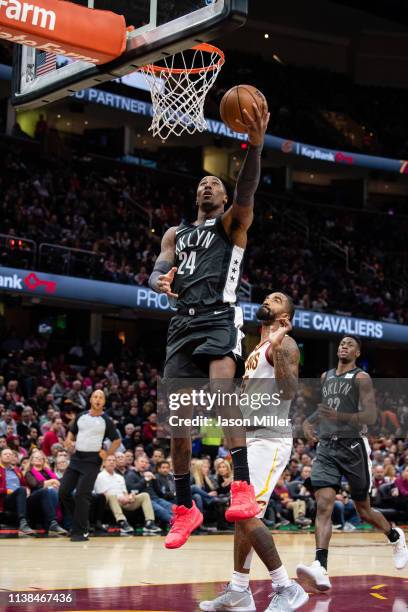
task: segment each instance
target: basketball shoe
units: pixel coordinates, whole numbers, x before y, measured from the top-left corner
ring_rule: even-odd
[[[260,506],[257,504],[254,491],[253,485],[248,484],[246,481],[234,481],[231,485],[231,502],[229,507],[224,514],[227,521],[232,522],[252,518],[256,516],[261,510]]]
[[[256,608],[252,593],[249,588],[242,590],[235,590],[230,582],[226,587],[223,593],[213,600],[202,601],[199,605],[200,610],[207,612],[229,611],[233,610],[235,612],[256,612]]]
[[[399,534],[399,538],[393,545],[394,549],[393,553],[394,561],[396,569],[404,569],[404,568],[408,562],[408,549],[406,543],[405,535],[401,528],[394,528]]]
[[[301,583],[314,588],[322,592],[329,590],[331,585],[327,571],[320,563],[317,559],[310,566],[299,564],[296,569],[298,579]]]
[[[171,524],[171,528],[165,539],[165,548],[172,549],[178,548],[185,544],[191,533],[201,525],[203,521],[203,516],[193,500],[192,508],[188,508],[182,505],[174,506],[174,515]]]
[[[288,612],[298,609],[308,602],[309,596],[302,587],[297,582],[293,581],[291,585],[286,587],[278,587],[272,595],[271,602],[265,612],[277,611],[282,612]]]

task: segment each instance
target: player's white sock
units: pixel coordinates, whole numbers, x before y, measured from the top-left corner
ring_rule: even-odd
[[[291,581],[285,568],[282,564],[280,567],[275,570],[270,571],[269,573],[271,577],[272,581],[272,585],[274,589],[281,587],[287,587],[291,585]]]
[[[231,581],[231,586],[233,590],[238,591],[243,591],[249,587],[249,573],[242,573],[235,571],[233,571]]]

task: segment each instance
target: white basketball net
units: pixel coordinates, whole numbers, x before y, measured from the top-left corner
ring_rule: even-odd
[[[179,136],[185,132],[189,134],[206,131],[207,125],[204,115],[204,104],[207,93],[214,83],[225,60],[223,52],[212,45],[203,43],[190,50],[162,59],[163,66],[153,65],[147,65],[142,68],[151,91],[153,110],[153,116],[152,123],[149,129],[154,136],[158,136],[164,141],[171,135]]]

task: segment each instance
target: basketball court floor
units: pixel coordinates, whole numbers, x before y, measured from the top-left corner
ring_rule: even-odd
[[[0,541],[1,571],[0,595],[2,612],[36,612],[47,610],[82,611],[183,612],[199,610],[198,602],[203,599],[210,599],[219,593],[229,579],[232,567],[232,535],[215,535],[211,536],[193,536],[183,548],[171,551],[164,549],[162,537],[119,537],[93,538],[87,543],[72,543],[65,538],[41,539],[8,539]],[[302,609],[306,612],[348,612],[377,611],[408,612],[408,569],[400,572],[394,569],[390,546],[385,543],[382,533],[355,533],[333,534],[328,566],[334,583],[330,594],[311,594],[309,603]],[[295,567],[300,561],[312,562],[314,552],[313,534],[278,533],[275,539],[291,577],[295,576]],[[269,602],[270,584],[264,565],[256,558],[252,571],[252,588],[258,611],[264,611]],[[15,602],[20,591],[31,593],[72,593],[72,601],[69,605],[47,604],[7,604],[12,593]]]

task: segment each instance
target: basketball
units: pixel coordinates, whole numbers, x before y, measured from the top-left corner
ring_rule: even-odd
[[[241,133],[246,133],[245,127],[241,126],[239,122],[245,122],[245,115],[242,113],[245,108],[252,118],[254,115],[253,104],[255,103],[261,111],[262,104],[267,102],[265,97],[262,92],[255,87],[250,85],[241,84],[233,87],[226,92],[221,100],[220,109],[220,114],[223,122],[232,130]]]

